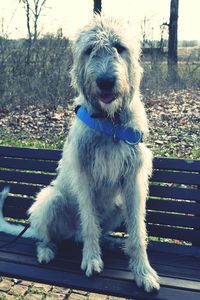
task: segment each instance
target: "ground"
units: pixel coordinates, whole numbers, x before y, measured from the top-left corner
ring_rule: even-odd
[[[27,281],[14,279],[2,278],[0,281],[0,300],[125,300],[124,298],[120,298],[116,297],[103,295],[81,291],[75,290],[66,289],[58,287],[36,283],[31,282]]]
[[[146,108],[148,116],[150,128],[150,134],[147,142],[149,146],[153,151],[154,155],[170,157],[177,157],[189,159],[200,159],[199,128],[200,104],[200,89],[189,89],[180,91],[170,91],[154,95],[147,91],[143,98]],[[21,108],[21,107],[0,108],[0,144],[9,145],[55,148],[62,148],[68,130],[74,115],[74,106],[70,103],[66,103],[65,107],[60,106],[53,109],[37,107],[34,106]]]

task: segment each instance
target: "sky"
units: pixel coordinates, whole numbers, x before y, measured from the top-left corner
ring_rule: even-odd
[[[105,15],[125,18],[127,20],[132,23],[137,33],[141,33],[141,25],[146,17],[147,22],[147,26],[145,30],[148,34],[150,38],[159,39],[160,35],[160,25],[164,22],[169,22],[170,0],[102,0],[103,4],[103,11]],[[73,36],[77,29],[86,23],[92,18],[93,0],[47,0],[39,22],[39,28],[42,35],[49,33],[56,33],[59,28],[62,28],[64,35],[68,37]],[[0,35],[5,34],[10,38],[21,38],[27,36],[26,22],[26,18],[22,3],[22,0],[0,0]],[[200,0],[179,0],[179,12],[178,35],[178,40],[200,40],[200,19],[199,15],[200,9]]]

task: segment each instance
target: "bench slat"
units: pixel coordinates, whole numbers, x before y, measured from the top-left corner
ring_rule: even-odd
[[[33,202],[34,201],[32,198],[12,196],[7,196],[9,197],[5,200],[5,204],[3,210],[3,215],[6,217],[8,217],[16,219],[27,219],[27,211]]]
[[[6,157],[25,158],[35,159],[46,160],[53,160],[58,161],[61,157],[62,151],[60,150],[39,149],[29,148],[23,148],[7,146],[1,146],[0,149],[0,156]]]
[[[191,200],[200,201],[200,199],[199,190],[195,189],[181,188],[172,187],[164,186],[157,186],[151,185],[149,189],[149,192],[150,196],[154,196],[166,198],[176,199]]]
[[[12,182],[31,183],[43,185],[48,185],[55,177],[56,176],[48,174],[42,173],[36,173],[24,172],[5,170],[0,170],[0,180],[3,181],[3,180]]]
[[[0,157],[0,168],[14,169],[25,170],[31,170],[49,172],[53,172],[54,174],[56,167],[57,169],[57,162],[49,161],[44,161],[29,159],[24,159],[8,158],[4,158]]]
[[[171,206],[170,203],[166,206],[159,202],[165,202],[163,201],[156,200],[154,201],[159,203],[156,204],[151,206],[147,205],[147,208],[152,210],[172,212],[185,213],[189,214],[200,215],[200,204],[194,203],[177,203],[177,206]],[[29,207],[31,204],[33,200],[31,200],[30,204],[28,204],[22,203],[21,205],[16,196],[16,201],[14,200],[10,203],[11,202],[6,202],[4,206],[4,214],[5,216],[9,216],[13,218],[23,218],[22,215],[18,213],[19,206],[20,204],[20,210],[21,214],[23,212],[23,216],[26,214],[27,206]],[[166,200],[165,200],[166,203],[168,201]],[[16,209],[16,214],[15,211],[15,207]],[[150,201],[146,202],[149,203],[149,202]]]
[[[166,225],[178,226],[191,228],[198,229],[200,228],[200,215],[199,217],[195,216],[190,216],[167,213],[149,212],[147,215],[147,222],[150,223]]]
[[[197,203],[189,201],[185,202],[187,201],[164,200],[161,200],[153,198],[150,198],[147,202],[147,209],[150,210],[162,211],[171,212],[185,213],[188,214],[200,215],[200,203]]]
[[[189,171],[200,172],[200,160],[187,160],[179,159],[167,158],[155,157],[153,161],[154,170],[155,169],[174,170],[185,171]]]
[[[43,149],[25,148],[13,147],[5,146],[1,146],[0,149],[0,156],[12,157],[29,158],[47,160],[53,160],[58,161],[61,157],[62,151],[60,150]],[[154,168],[159,169],[173,170],[188,171],[194,171],[199,172],[200,170],[200,161],[198,160],[183,160],[171,158],[167,158],[155,157],[153,162],[154,164]]]
[[[148,210],[152,210],[168,212],[175,212],[180,213],[193,214],[199,216],[200,216],[200,203],[187,202],[183,201],[162,200],[154,199],[149,199],[147,202],[147,208]],[[17,207],[19,205],[25,205],[25,203],[30,200],[29,199],[20,197],[15,197],[9,196],[7,200],[5,202],[5,206],[12,205]]]
[[[180,199],[189,200],[194,200],[199,201],[199,192],[198,190],[186,189],[174,188],[170,187],[150,186],[150,196],[155,196],[160,197]],[[34,196],[37,191],[43,186],[41,184],[38,188],[38,185],[25,184],[19,183],[7,183],[7,185],[11,187],[11,193],[21,194]],[[0,188],[3,188],[6,184],[2,182],[0,182]]]
[[[10,193],[15,194],[31,196],[35,196],[41,189],[44,186],[34,185],[22,184],[8,183],[10,184],[6,184],[10,187]],[[5,183],[1,183],[0,181],[0,190],[1,190],[5,187]]]
[[[176,183],[178,183],[196,185],[200,184],[200,174],[181,173],[175,172],[155,171],[154,174],[151,179],[152,182]],[[36,183],[47,184],[52,180],[53,176],[48,174],[48,175],[43,174],[22,172],[11,170],[13,171],[4,170],[0,170],[0,179],[3,180],[12,181],[23,182]],[[25,159],[24,163],[26,164],[26,169],[27,167],[27,162]],[[23,164],[21,160],[19,164]],[[45,161],[45,165],[46,167],[46,163]]]
[[[196,215],[200,215],[200,203],[193,203],[165,200],[149,200],[147,203],[147,209],[155,209],[158,211],[162,211],[166,212],[167,211],[175,212],[188,213],[186,214],[192,213]],[[188,226],[189,228],[193,226],[199,228],[200,217],[195,217],[194,220],[189,216],[182,216],[174,214],[159,214],[155,215],[155,212],[150,211],[147,215],[148,222],[154,222],[159,221],[163,224],[179,225],[184,227]],[[26,212],[34,200],[30,198],[16,197],[10,196],[5,200],[4,211],[4,215],[14,218],[24,218],[21,216],[26,216]],[[165,201],[167,203],[165,206]],[[184,209],[185,206],[185,211]],[[190,212],[189,210],[190,207]]]
[[[197,230],[184,229],[182,228],[173,227],[158,225],[147,224],[147,228],[149,235],[149,236],[153,236],[163,238],[175,239],[176,240],[185,241],[193,243],[198,243],[199,241],[199,231]]]
[[[152,176],[151,181],[169,183],[177,183],[182,184],[199,185],[200,183],[200,174],[185,173],[179,172],[170,172],[164,171],[158,170],[160,171],[154,171]]]
[[[169,266],[165,277],[161,276],[161,289],[158,295],[152,294],[147,294],[140,289],[137,288],[132,278],[133,277],[130,271],[128,271],[127,257],[115,255],[106,255],[104,271],[98,275],[88,278],[85,275],[80,269],[80,260],[81,250],[75,250],[66,244],[66,249],[63,248],[64,254],[64,258],[62,253],[51,263],[44,266],[37,263],[33,249],[33,243],[26,240],[22,242],[22,238],[17,244],[17,247],[11,249],[6,252],[0,251],[1,262],[0,263],[1,274],[7,276],[51,284],[69,288],[75,288],[102,293],[111,294],[116,296],[120,296],[137,299],[153,299],[172,300],[176,299],[181,300],[186,299],[198,299],[200,287],[198,282],[191,279],[190,281],[184,279],[190,271],[186,269],[179,274],[175,264],[176,260],[176,256],[171,256],[171,261],[174,262],[174,266]],[[159,270],[159,274],[165,273],[165,267],[167,268],[164,257],[162,259],[162,264],[155,262],[154,267]],[[119,262],[123,269],[120,270]],[[182,265],[184,266],[184,257]],[[173,277],[174,273],[177,279]],[[172,276],[172,278],[167,278]]]
[[[180,278],[175,284],[174,278],[161,278],[161,284],[168,286],[183,288],[183,286],[189,289],[200,291],[200,283],[196,281],[192,281],[197,274],[198,279],[198,271],[191,269],[193,275],[190,279],[191,281],[185,281],[186,277],[188,280],[188,268],[180,268],[180,273],[174,265],[168,266],[165,261],[165,266],[164,266],[156,261],[152,264],[155,265],[160,274],[164,273],[165,275],[172,276],[176,276]],[[127,269],[128,261],[123,259],[122,255],[118,257],[112,254],[107,253],[104,259],[105,265],[106,266],[102,273],[98,277],[105,277],[119,280],[122,278],[125,280],[129,280],[134,282],[134,278],[132,273]],[[62,270],[73,273],[80,273],[80,266],[81,258],[79,254],[71,256],[67,253],[65,248],[65,254],[58,254],[63,258],[56,258],[56,263],[54,263],[55,269]],[[24,256],[22,262],[22,258],[20,254],[24,255],[18,249],[15,254],[17,262],[25,264],[33,264],[33,260],[30,256]],[[2,258],[7,259],[7,254],[2,253],[1,256]],[[51,268],[51,265],[47,265],[46,268]],[[82,251],[79,249],[79,253]],[[174,256],[171,258],[174,259]],[[149,255],[151,256],[151,252]]]

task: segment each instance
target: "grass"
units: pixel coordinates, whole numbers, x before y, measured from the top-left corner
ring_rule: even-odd
[[[148,88],[157,90],[158,86],[163,89],[168,89],[170,85],[168,79],[167,80],[168,74],[168,68],[166,60],[162,61],[163,60],[160,61],[156,59],[157,60],[147,61],[143,60],[142,65],[144,69],[144,77],[142,81],[142,87],[143,89]],[[195,63],[191,57],[188,61],[179,61],[178,64],[178,70],[179,78],[175,84],[176,87],[187,87],[192,85],[198,87],[200,82],[200,64],[199,60]]]
[[[192,149],[192,153],[193,157],[196,157],[194,158],[199,159],[200,157],[200,148],[196,148],[198,149]]]
[[[32,139],[21,139],[13,135],[8,135],[5,137],[1,137],[0,141],[0,145],[18,147],[23,147],[43,149],[62,149],[64,144],[64,142],[60,137],[60,139],[55,137],[55,139],[53,143],[51,143],[43,141],[36,139],[30,138]]]
[[[60,137],[55,138],[55,139],[52,143],[36,139],[30,138],[32,139],[21,139],[13,135],[8,135],[5,137],[6,136],[1,137],[0,141],[0,145],[5,146],[21,147],[44,149],[62,149],[65,141]],[[178,153],[174,150],[173,145],[169,145],[168,149],[163,147],[163,148],[159,147],[152,149],[153,151],[154,156],[168,157],[173,158],[177,158],[179,157]],[[194,159],[199,159],[200,157],[200,147],[199,149],[198,147],[191,150],[193,160]]]

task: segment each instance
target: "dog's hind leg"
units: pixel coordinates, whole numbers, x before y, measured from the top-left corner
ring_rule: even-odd
[[[62,208],[64,201],[63,197],[59,190],[52,186],[48,186],[40,191],[40,192],[37,196],[36,200],[29,210],[31,227],[37,234],[37,236],[40,241],[37,246],[37,256],[38,262],[43,263],[47,263],[51,261],[55,257],[57,246],[61,240],[62,230],[60,229],[61,225],[62,212],[63,210]]]
[[[37,249],[37,258],[39,263],[48,263],[52,260],[53,260],[56,254],[57,250],[57,244],[55,243],[50,242],[46,242],[42,241],[44,242],[38,242]]]
[[[20,225],[12,224],[5,220],[3,214],[3,210],[4,202],[7,197],[9,193],[9,188],[7,187],[5,187],[1,193],[0,191],[0,233],[2,230],[2,232],[10,234],[16,236],[18,236],[24,231],[25,227],[24,225]],[[33,228],[29,228],[23,233],[23,237],[28,238],[36,238],[36,233],[31,229]]]

